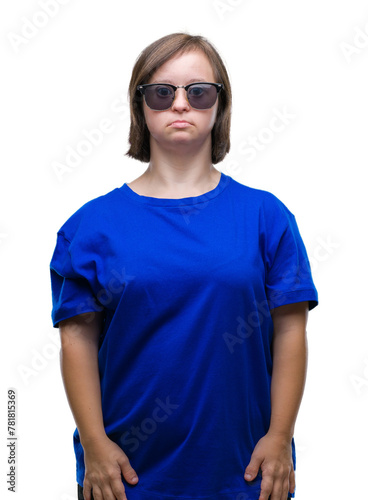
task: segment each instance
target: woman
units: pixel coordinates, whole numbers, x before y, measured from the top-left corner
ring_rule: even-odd
[[[295,452],[293,430],[304,387],[306,370],[306,328],[308,312],[319,303],[306,252],[293,213],[271,193],[243,185],[213,167],[229,152],[231,92],[227,71],[216,49],[203,37],[177,33],[159,39],[142,52],[134,67],[130,84],[131,123],[129,156],[149,164],[147,170],[135,180],[85,204],[60,228],[51,265],[53,300],[53,326],[61,328],[61,366],[65,389],[77,426],[74,435],[79,499],[89,500],[165,500],[205,498],[209,500],[286,500],[295,493]]]

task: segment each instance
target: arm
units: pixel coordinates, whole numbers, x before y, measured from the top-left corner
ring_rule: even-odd
[[[59,326],[61,339],[61,348],[60,357],[62,377],[68,401],[76,423],[84,451],[84,455],[86,470],[84,481],[84,495],[86,500],[91,500],[91,489],[93,489],[95,499],[111,498],[112,493],[119,500],[126,499],[124,488],[121,478],[122,473],[126,480],[133,484],[138,481],[133,479],[136,474],[123,450],[108,438],[105,432],[103,421],[98,363],[98,342],[102,324],[102,313],[85,313],[60,322]]]
[[[273,310],[274,335],[273,346],[273,368],[271,390],[271,402],[272,412],[269,432],[284,437],[289,443],[294,435],[294,428],[305,386],[307,367],[307,343],[306,330],[308,314],[308,302],[302,302],[279,307]]]
[[[295,423],[305,387],[307,363],[307,346],[306,329],[308,314],[308,302],[301,302],[277,307],[271,311],[274,325],[273,348],[273,367],[271,387],[271,420],[268,433],[258,442],[244,476],[246,480],[253,480],[256,476],[260,466],[262,471],[261,495],[258,500],[267,500],[271,494],[278,500],[286,500],[288,491],[293,493],[295,486],[295,479],[291,456],[291,440],[293,436]]]

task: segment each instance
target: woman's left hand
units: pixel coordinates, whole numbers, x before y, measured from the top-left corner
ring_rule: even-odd
[[[250,462],[245,471],[244,477],[246,481],[251,481],[255,479],[261,467],[262,474],[261,492],[258,500],[287,500],[289,493],[293,493],[295,489],[295,475],[293,467],[292,456],[291,443],[282,436],[273,435],[269,433],[262,437],[258,442],[252,454]]]

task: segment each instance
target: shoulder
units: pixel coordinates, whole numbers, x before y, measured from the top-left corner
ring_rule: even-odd
[[[84,233],[97,228],[102,225],[108,225],[109,221],[118,208],[117,206],[121,199],[119,195],[119,189],[116,188],[105,194],[99,196],[85,203],[71,215],[69,217],[60,228],[57,234],[63,236],[66,240],[70,241],[76,233]]]
[[[236,198],[245,204],[247,208],[264,215],[269,219],[278,218],[284,218],[288,219],[294,217],[294,215],[281,199],[276,196],[276,195],[269,191],[249,186],[241,183],[233,179],[233,187],[236,194]]]

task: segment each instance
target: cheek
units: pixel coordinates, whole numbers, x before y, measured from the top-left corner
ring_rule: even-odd
[[[208,118],[207,116],[207,121],[209,125],[209,128],[211,131],[216,121],[217,115],[217,107],[216,105],[216,109],[211,109]]]
[[[150,116],[148,111],[147,113],[147,108],[144,103],[143,106],[143,114],[145,122],[147,125],[148,127],[150,123]]]
[[[218,102],[216,102],[214,106],[214,107],[207,111],[208,113],[208,120],[211,124],[212,125],[211,128],[212,128],[216,121],[218,110]]]
[[[143,112],[144,116],[147,127],[151,134],[152,133],[153,133],[155,129],[159,126],[160,121],[159,117],[150,110],[145,106],[144,105]]]

